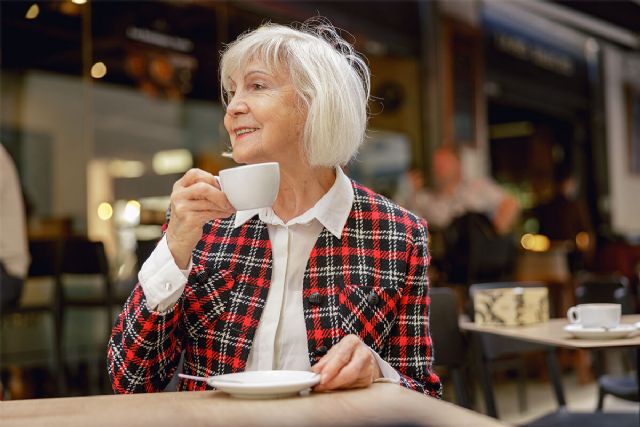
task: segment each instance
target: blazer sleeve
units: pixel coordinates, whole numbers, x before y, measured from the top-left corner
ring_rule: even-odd
[[[405,285],[401,298],[397,319],[390,336],[383,357],[400,373],[400,382],[403,386],[434,397],[441,398],[442,394],[442,387],[439,377],[432,371],[433,351],[429,328],[429,286],[427,274],[427,270],[430,260],[428,249],[427,227],[425,220],[419,220],[409,244],[407,268]]]
[[[182,298],[172,307],[165,312],[155,312],[148,309],[142,287],[138,284],[127,301],[114,326],[108,346],[108,369],[114,393],[156,392],[164,390],[172,378],[179,362],[182,346],[180,322],[181,304]]]

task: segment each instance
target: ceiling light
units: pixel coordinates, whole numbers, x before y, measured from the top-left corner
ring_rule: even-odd
[[[129,200],[126,204],[123,214],[124,221],[132,225],[138,225],[140,217],[141,205],[137,200]]]
[[[91,76],[94,78],[99,79],[103,77],[107,74],[107,69],[106,65],[102,62],[97,62],[92,66],[91,71]]]
[[[105,221],[111,218],[113,214],[113,210],[112,206],[108,203],[104,202],[99,205],[97,212],[98,216],[100,219]]]
[[[25,16],[26,19],[34,19],[38,17],[40,10],[38,5],[34,3],[30,7],[26,13]]]
[[[72,2],[72,3],[80,5],[80,4],[84,4],[88,1],[86,0],[71,0]]]

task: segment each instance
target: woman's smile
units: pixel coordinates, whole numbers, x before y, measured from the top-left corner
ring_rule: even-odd
[[[259,128],[241,127],[234,130],[235,134],[236,140],[243,139],[244,139],[252,135],[259,130]]]

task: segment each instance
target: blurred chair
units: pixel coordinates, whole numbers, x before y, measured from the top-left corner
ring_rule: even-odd
[[[487,413],[494,418],[498,418],[493,388],[492,373],[498,369],[518,369],[518,398],[520,411],[526,410],[526,371],[523,353],[538,352],[545,352],[556,399],[561,407],[566,406],[560,373],[553,348],[538,344],[487,334],[474,334],[475,353],[484,395]],[[471,302],[473,302],[474,294],[481,290],[503,288],[526,287],[538,287],[546,285],[540,283],[508,282],[496,282],[492,283],[472,284],[469,289]],[[470,311],[471,319],[474,319],[473,304],[471,304]]]
[[[105,351],[114,320],[113,309],[113,292],[108,263],[103,242],[92,241],[82,237],[73,237],[63,242],[60,282],[62,291],[61,304],[64,335],[63,346],[67,363],[88,362],[89,381],[102,382],[102,388],[106,389],[106,360]],[[93,386],[95,382],[90,382],[89,387]]]
[[[62,350],[62,325],[60,305],[61,296],[59,278],[61,244],[59,240],[33,240],[29,242],[31,262],[19,305],[4,309],[2,313],[2,327],[0,351],[0,366],[4,367],[13,366],[26,367],[49,365],[54,379],[57,395],[65,396],[66,390]]]
[[[464,373],[467,366],[467,344],[459,329],[457,300],[452,290],[448,288],[431,288],[430,293],[430,318],[429,325],[435,356],[434,365],[447,368],[452,378],[457,404],[470,409],[469,395],[465,386]]]
[[[629,292],[628,279],[620,275],[599,275],[587,273],[578,276],[578,286],[576,290],[576,299],[578,304],[597,303],[614,303],[621,304],[623,314],[633,314],[633,304]],[[640,394],[637,379],[635,375],[618,376],[605,374],[603,358],[604,352],[598,350],[595,354],[595,363],[599,389],[597,411],[602,411],[605,395],[610,394],[622,399],[636,402],[640,401]],[[628,367],[633,365],[636,358],[632,356],[626,358]]]
[[[515,248],[511,236],[501,236],[497,234],[490,220],[484,214],[469,212],[455,219],[443,232],[443,236],[447,262],[445,269],[449,283],[468,285],[479,282],[511,280],[515,258]]]
[[[625,276],[613,274],[611,275],[601,275],[590,273],[580,273],[577,278],[576,299],[578,304],[595,303],[617,303],[622,305],[622,314],[631,314],[634,312],[632,302],[629,291],[629,281]]]

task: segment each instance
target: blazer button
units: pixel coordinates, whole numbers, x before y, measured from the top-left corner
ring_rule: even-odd
[[[203,270],[201,270],[196,273],[196,278],[197,282],[201,284],[205,284],[208,278],[208,277],[207,273]]]
[[[328,348],[325,346],[321,346],[317,348],[316,347],[315,354],[317,356],[321,356],[325,355],[328,351]]]
[[[369,303],[370,304],[374,306],[378,304],[379,300],[379,299],[378,295],[373,292],[372,292],[368,295],[367,299]]]
[[[316,292],[312,294],[311,294],[308,299],[311,304],[316,305],[320,305],[322,301],[322,298],[320,294]]]

